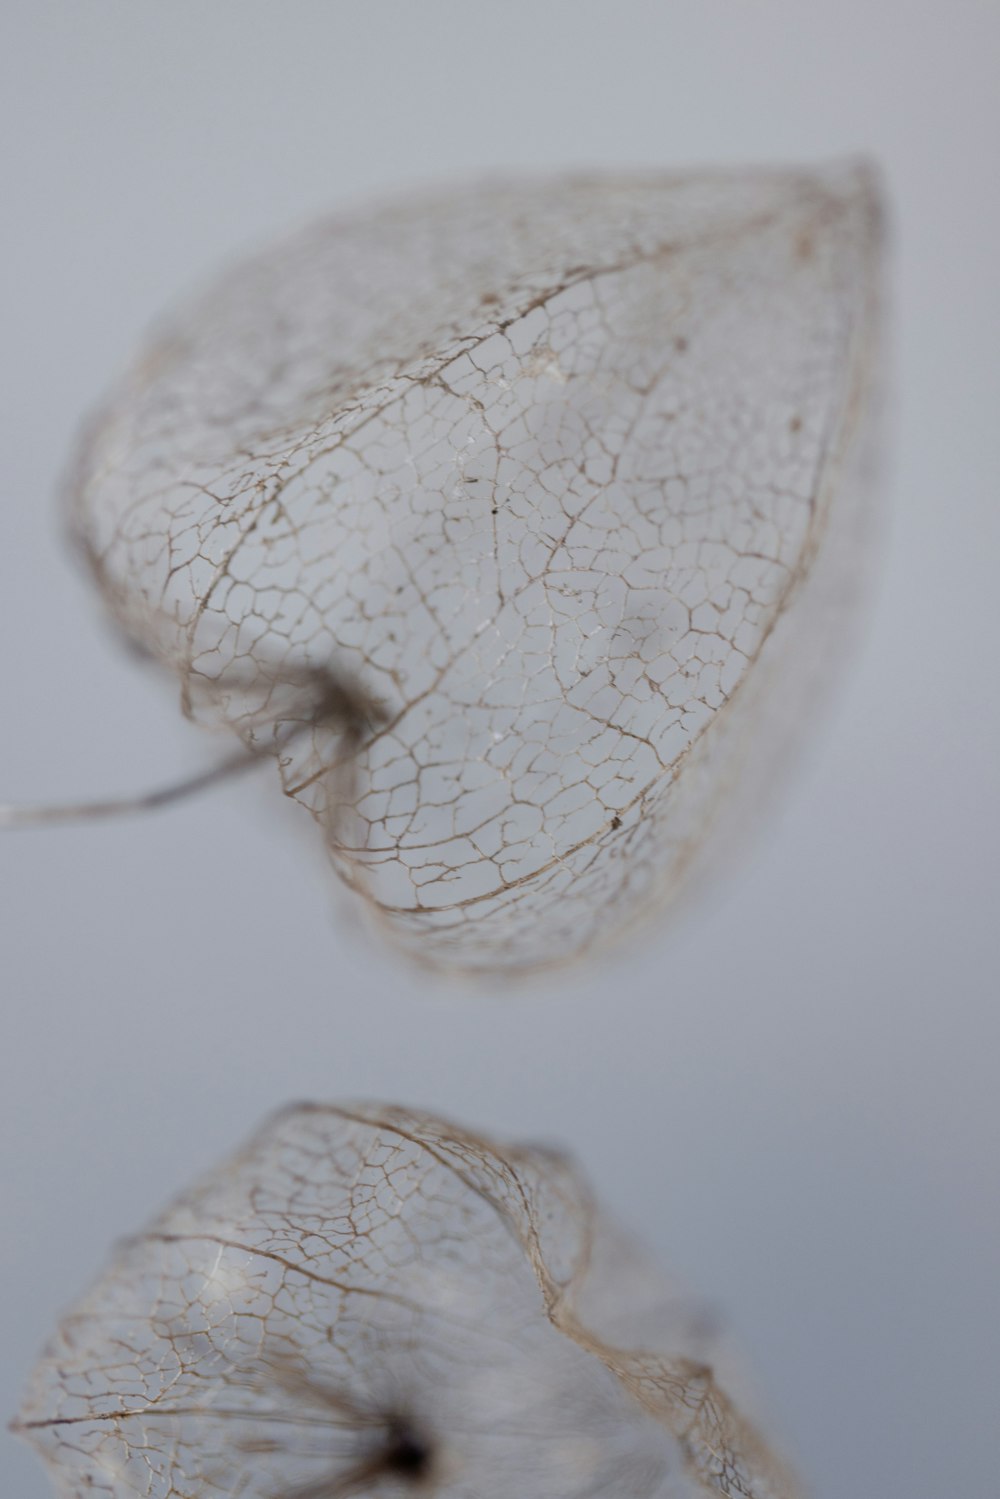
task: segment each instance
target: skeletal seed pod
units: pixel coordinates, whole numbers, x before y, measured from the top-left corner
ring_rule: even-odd
[[[213,1171],[116,1253],[105,1273],[65,1318],[33,1375],[16,1427],[42,1451],[62,1499],[231,1499],[318,1499],[425,1492],[447,1499],[694,1499],[698,1495],[791,1499],[799,1490],[733,1404],[706,1358],[704,1321],[662,1283],[597,1206],[571,1162],[548,1150],[501,1147],[430,1116],[381,1107],[299,1106],[272,1118],[242,1152]]]
[[[318,224],[238,267],[172,322],[114,393],[82,449],[71,494],[72,521],[108,603],[125,632],[180,677],[186,711],[252,737],[273,707],[275,672],[337,669],[377,707],[379,722],[350,737],[323,719],[293,737],[276,728],[284,788],[321,822],[335,866],[411,956],[440,967],[524,970],[602,948],[671,899],[693,859],[727,838],[791,738],[828,663],[858,560],[870,394],[876,349],[880,215],[871,171],[849,163],[814,171],[762,170],[498,183],[431,195]]]

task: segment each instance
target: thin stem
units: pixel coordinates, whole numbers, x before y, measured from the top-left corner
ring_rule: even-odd
[[[0,804],[0,830],[98,820],[154,810],[190,796],[237,775],[270,757],[267,752],[257,752],[242,748],[214,766],[173,783],[147,791],[103,800],[64,804]]]
[[[245,746],[209,769],[170,784],[144,792],[89,802],[62,804],[28,804],[0,803],[0,830],[98,820],[154,810],[200,792],[271,757],[308,730],[324,725],[337,728],[350,758],[356,753],[366,727],[380,728],[388,720],[383,710],[363,693],[352,680],[327,666],[285,669],[276,679],[300,687],[308,694],[305,716],[286,719],[272,746],[260,749]]]

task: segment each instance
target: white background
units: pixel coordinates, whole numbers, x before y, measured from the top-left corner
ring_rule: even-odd
[[[162,684],[122,657],[61,546],[53,496],[78,424],[161,306],[232,253],[299,219],[372,193],[496,167],[810,159],[864,148],[883,162],[893,198],[895,335],[890,527],[864,645],[767,835],[697,910],[618,965],[519,996],[428,991],[335,922],[331,884],[305,815],[282,805],[267,775],[138,823],[5,835],[0,843],[2,950],[2,1412],[14,1411],[22,1379],[57,1314],[96,1270],[109,1247],[277,1105],[295,1097],[365,1096],[424,1104],[501,1133],[562,1139],[586,1162],[607,1200],[730,1320],[756,1366],[764,1403],[818,1499],[939,1499],[996,1493],[1000,1259],[998,1029],[998,313],[1000,8],[989,0],[622,3],[258,3],[254,0],[7,0],[0,39],[2,422],[0,597],[3,717],[0,795],[29,799],[136,788],[202,762],[207,751]],[[43,1499],[47,1479],[26,1447],[0,1438],[4,1495]]]

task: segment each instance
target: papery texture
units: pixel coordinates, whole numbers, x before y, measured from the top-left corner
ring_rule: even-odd
[[[334,1499],[347,1494],[399,1494],[413,1488],[455,1499],[585,1499],[690,1499],[703,1494],[790,1499],[799,1491],[730,1399],[708,1361],[704,1321],[656,1275],[599,1209],[573,1165],[556,1152],[499,1146],[432,1117],[381,1107],[299,1106],[272,1118],[246,1148],[177,1200],[139,1236],[120,1245],[106,1272],[65,1318],[31,1380],[18,1425],[43,1452],[63,1499],[233,1499]]]
[[[252,736],[268,722],[278,731],[284,787],[320,821],[337,868],[411,955],[446,968],[534,968],[602,947],[669,900],[725,808],[733,827],[797,728],[828,665],[857,562],[857,530],[866,510],[863,465],[877,326],[878,205],[871,173],[854,164],[817,171],[743,171],[499,183],[427,196],[319,224],[238,267],[175,319],[114,394],[83,449],[71,497],[74,525],[121,626],[180,676],[188,710]],[[378,709],[360,743],[321,721],[288,745],[274,688],[283,672],[342,671]]]

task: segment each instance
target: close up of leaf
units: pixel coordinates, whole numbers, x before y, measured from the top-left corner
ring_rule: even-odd
[[[669,901],[693,863],[753,805],[828,673],[865,523],[868,409],[877,349],[880,218],[877,186],[864,164],[809,171],[765,170],[500,182],[433,194],[317,224],[237,267],[173,320],[112,395],[81,451],[71,492],[72,523],[111,611],[127,635],[179,677],[186,712],[232,728],[254,747],[272,730],[285,790],[319,820],[337,870],[409,955],[455,969],[533,969],[604,947]],[[275,689],[283,674],[340,673],[373,708],[361,733],[314,713],[306,732],[289,734]]]
[[[571,1162],[549,1150],[501,1147],[430,1116],[375,1106],[301,1105],[279,1113],[240,1151],[179,1198],[140,1235],[121,1244],[100,1279],[65,1317],[35,1371],[16,1426],[43,1454],[62,1499],[318,1499],[422,1492],[459,1499],[612,1499],[690,1499],[711,1494],[743,1499],[791,1499],[800,1491],[732,1403],[707,1360],[704,1321],[660,1280],[598,1207]]]

